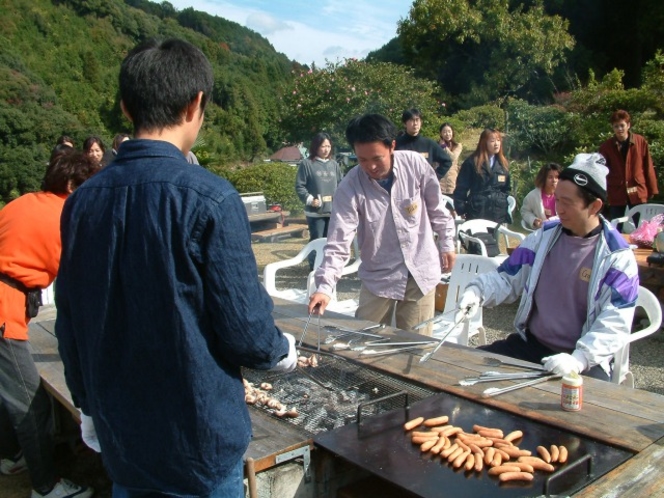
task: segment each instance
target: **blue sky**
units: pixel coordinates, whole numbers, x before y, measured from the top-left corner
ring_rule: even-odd
[[[363,58],[371,51],[379,48],[396,35],[397,22],[407,16],[413,0],[324,0],[320,1],[306,0],[196,0],[171,0],[171,4],[178,9],[189,7],[236,22],[257,32],[267,38],[276,50],[303,64],[315,62],[318,67],[324,66],[326,60],[333,62],[338,59],[354,57]]]

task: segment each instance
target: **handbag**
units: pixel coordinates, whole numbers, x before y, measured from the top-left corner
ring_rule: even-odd
[[[664,225],[664,214],[659,214],[648,220],[643,221],[638,228],[635,229],[630,235],[630,242],[642,248],[652,248],[654,240],[658,232],[658,228]]]

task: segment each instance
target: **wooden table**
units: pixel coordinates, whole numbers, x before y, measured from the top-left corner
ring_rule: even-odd
[[[646,258],[654,252],[651,248],[640,248],[632,249],[637,262],[638,268],[640,285],[644,286],[653,292],[658,298],[660,302],[664,302],[664,266],[649,265]],[[629,234],[622,234],[625,240],[630,244]]]
[[[461,378],[476,375],[488,369],[481,360],[486,353],[472,348],[451,344],[443,346],[427,363],[419,364],[420,354],[404,353],[374,358],[361,358],[358,352],[344,351],[335,353],[354,361],[362,363],[382,372],[409,379],[418,383],[541,422],[627,450],[635,454],[633,458],[611,473],[612,481],[605,477],[574,496],[585,497],[605,496],[607,490],[631,483],[639,486],[616,496],[644,496],[640,489],[664,489],[664,471],[660,470],[664,462],[664,396],[584,377],[584,392],[583,409],[579,412],[565,412],[560,407],[560,381],[553,381],[514,391],[492,398],[482,398],[481,393],[487,386],[483,384],[465,387],[456,385]],[[294,334],[298,340],[307,317],[306,306],[275,298],[275,319],[280,329]],[[322,318],[323,324],[333,324],[357,329],[368,323],[350,317],[328,313]],[[312,320],[305,342],[311,346],[316,346],[316,320]],[[422,338],[415,334],[388,328],[384,334],[405,338]],[[511,381],[492,384],[498,387],[510,385]],[[330,351],[331,346],[321,346],[323,350]],[[651,472],[643,472],[646,467]]]
[[[481,393],[487,386],[482,384],[465,387],[457,385],[459,379],[487,370],[481,359],[486,353],[467,347],[450,344],[443,346],[427,363],[419,364],[420,354],[403,353],[375,358],[361,358],[358,352],[347,351],[336,353],[354,362],[358,362],[377,370],[515,414],[630,451],[635,456],[574,496],[584,498],[597,498],[611,494],[622,497],[655,495],[654,491],[664,490],[664,401],[664,396],[584,377],[584,404],[581,412],[564,412],[560,407],[560,381],[553,381],[503,394],[494,398],[482,398]],[[264,414],[251,410],[254,433],[261,435],[252,442],[244,458],[256,459],[256,471],[273,466],[277,455],[293,448],[311,445],[311,439],[303,440],[302,433],[288,424],[279,423],[276,432],[274,420]],[[57,340],[53,334],[54,320],[31,324],[30,338],[38,368],[48,390],[73,413],[77,413],[65,384],[62,364],[57,353]],[[277,324],[283,331],[293,333],[298,341],[308,316],[305,305],[274,298],[275,304],[273,315]],[[351,317],[328,312],[321,320],[323,325],[336,325],[357,329],[369,323]],[[309,327],[305,343],[312,347],[316,346],[317,322],[315,318]],[[407,339],[422,338],[416,334],[388,328],[384,334]],[[511,382],[495,383],[495,386],[508,386]],[[323,345],[321,349],[331,351],[331,345]]]

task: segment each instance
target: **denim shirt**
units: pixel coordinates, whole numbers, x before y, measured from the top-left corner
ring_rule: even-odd
[[[62,217],[62,258],[56,285],[57,322],[56,331],[68,386],[77,405],[94,420],[110,479],[125,487],[176,494],[208,495],[242,457],[251,436],[251,426],[245,402],[240,366],[267,370],[288,354],[288,342],[272,321],[272,301],[258,280],[247,215],[239,195],[228,182],[197,166],[188,164],[179,149],[164,141],[132,140],[124,143],[115,161],[77,189],[66,202]]]

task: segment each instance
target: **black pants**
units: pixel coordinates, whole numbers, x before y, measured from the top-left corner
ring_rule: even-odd
[[[491,344],[477,347],[479,349],[521,360],[539,364],[544,357],[550,356],[560,353],[552,350],[538,341],[530,332],[527,332],[525,342],[518,333],[510,334],[506,339],[496,341]],[[586,371],[583,375],[610,382],[610,378],[599,364]]]

